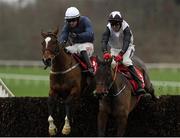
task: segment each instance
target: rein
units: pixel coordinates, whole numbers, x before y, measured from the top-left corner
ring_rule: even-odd
[[[58,75],[61,74],[65,74],[76,68],[79,64],[79,63],[76,64],[67,69],[63,71],[53,72],[55,71],[50,70],[50,74]],[[44,50],[48,50],[54,53],[55,55],[52,60],[53,61],[60,53],[60,48],[58,44],[57,47],[55,51],[50,50],[52,49],[47,49],[47,48]],[[66,52],[64,47],[61,48]],[[53,62],[50,63],[53,64]]]
[[[75,63],[75,65],[71,67],[66,70],[57,72],[53,72],[51,69],[50,74],[55,74],[56,75],[61,74],[65,74],[76,68],[79,64],[78,62],[76,65]]]
[[[108,88],[109,91],[110,89],[114,83],[117,76],[118,66],[118,62],[115,67],[115,70],[112,82],[111,83]],[[124,85],[124,87],[118,91],[118,93],[112,95],[114,96],[118,96],[126,87],[126,85]]]
[[[65,74],[69,72],[79,66],[79,63],[76,64],[67,69],[63,71],[61,71],[55,72],[51,70],[50,73],[51,74],[57,75],[60,74]],[[59,55],[60,53],[60,49],[59,51],[55,56],[55,57]],[[65,48],[63,47],[62,47],[65,53],[67,53]],[[72,66],[72,63],[71,64]]]
[[[112,82],[110,84],[108,88],[109,91],[110,89],[114,83],[117,76],[118,65],[117,67],[118,64],[118,62],[115,67],[115,71]]]

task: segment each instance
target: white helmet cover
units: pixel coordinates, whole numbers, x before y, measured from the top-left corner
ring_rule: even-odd
[[[80,17],[80,13],[78,9],[75,7],[70,7],[66,10],[65,15],[65,19],[71,19],[75,18]]]
[[[111,12],[109,16],[108,21],[117,21],[122,22],[123,19],[120,12],[118,11],[114,11],[112,12]]]

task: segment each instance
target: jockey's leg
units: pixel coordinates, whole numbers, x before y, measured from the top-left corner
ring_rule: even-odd
[[[89,57],[87,53],[87,51],[83,50],[82,52],[81,50],[81,55],[85,61],[88,68],[88,70],[90,74],[90,75],[94,76],[94,70],[91,64],[90,58]]]
[[[138,76],[138,75],[133,65],[129,65],[131,66],[128,66],[128,70],[129,69],[131,74],[133,78],[137,83],[138,84],[138,88],[136,92],[137,96],[138,95],[144,94],[145,97],[150,97],[152,96],[143,89],[145,88],[142,88],[142,83]]]

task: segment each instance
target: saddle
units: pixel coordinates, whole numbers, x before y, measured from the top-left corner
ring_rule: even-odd
[[[87,72],[86,71],[88,68],[86,64],[81,57],[77,54],[72,54],[74,58],[75,58],[78,63],[80,63],[81,68],[82,66],[83,72]],[[97,61],[97,57],[95,56],[91,56],[90,59],[92,66],[94,70],[95,75],[98,67]]]
[[[131,84],[133,88],[134,92],[138,89],[138,84],[137,83],[133,78],[130,72],[129,71],[128,67],[127,67],[122,64],[118,64],[114,69],[114,72],[117,66],[117,71],[118,73],[122,73],[129,81]],[[142,88],[146,87],[145,86],[145,84],[143,74],[140,69],[135,66],[135,69],[138,75],[139,80],[141,80],[142,84]]]

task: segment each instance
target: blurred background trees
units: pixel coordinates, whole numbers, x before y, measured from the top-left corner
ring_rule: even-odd
[[[110,12],[114,10],[120,10],[120,11],[124,18],[129,23],[134,35],[134,42],[136,46],[136,55],[137,55],[146,62],[180,62],[180,18],[179,14],[180,8],[180,4],[179,0],[147,0],[149,1],[141,0],[72,0],[30,0],[30,4],[24,2],[29,0],[19,0],[15,3],[8,4],[2,0],[0,0],[0,59],[35,60],[41,60],[41,30],[47,31],[59,26],[63,27],[64,19],[64,14],[67,8],[71,6],[75,6],[80,10],[81,14],[89,17],[92,22],[95,34],[95,54],[101,55],[101,36],[107,23],[107,18]]]

